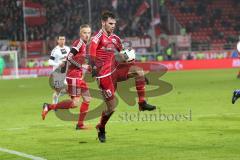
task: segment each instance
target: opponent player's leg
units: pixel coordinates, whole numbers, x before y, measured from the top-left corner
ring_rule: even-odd
[[[67,85],[64,85],[64,86],[58,89],[55,89],[55,91],[53,95],[53,104],[55,104],[59,102],[59,99],[60,97],[65,95],[66,93],[67,95]]]
[[[232,100],[232,104],[234,104],[240,96],[240,90],[235,90],[233,93]]]
[[[91,97],[90,93],[88,89],[82,89],[81,91],[81,95],[83,99],[83,103],[82,101],[80,108],[80,112],[77,125],[76,126],[76,130],[82,129],[86,129],[87,128],[84,124],[84,121],[86,117],[89,107],[89,102],[90,104]]]
[[[53,98],[52,102],[53,104],[57,104],[59,101],[60,92],[55,90],[53,94]]]
[[[130,66],[128,73],[128,78],[135,78],[135,83],[138,96],[138,98],[139,110],[142,111],[149,110],[147,111],[155,110],[156,108],[156,106],[148,104],[145,99],[145,88],[146,80],[144,70],[142,68],[135,65],[131,65],[133,66]]]
[[[52,89],[53,89],[52,102],[54,104],[58,103],[58,95],[60,91],[61,90],[57,88],[56,83],[54,83],[54,77],[52,73],[49,78],[49,84]]]
[[[68,92],[70,97],[71,95],[71,99],[64,100],[56,104],[50,104],[44,103],[43,106],[42,115],[42,119],[44,120],[48,112],[52,110],[61,109],[66,109],[75,108],[80,105],[80,99],[81,89],[80,87],[76,85],[77,79],[69,79],[68,82]]]
[[[53,105],[54,104],[57,104],[58,102],[58,94],[55,90],[53,93],[52,100]]]

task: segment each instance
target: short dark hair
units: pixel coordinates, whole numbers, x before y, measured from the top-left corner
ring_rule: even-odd
[[[65,37],[65,38],[67,37],[63,34],[60,34],[55,38],[59,39],[61,37]]]
[[[101,20],[104,21],[105,21],[109,18],[116,19],[116,17],[114,13],[110,11],[104,11],[101,16]]]

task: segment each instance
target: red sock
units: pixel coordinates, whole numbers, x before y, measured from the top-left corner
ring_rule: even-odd
[[[110,114],[106,115],[106,113],[104,112],[102,112],[101,119],[100,118],[100,123],[98,124],[101,128],[105,128],[105,126],[108,121],[113,113],[112,111]]]
[[[139,102],[141,102],[145,101],[145,79],[136,79],[135,84],[136,84],[136,88],[139,100]]]
[[[49,105],[49,109],[51,110],[56,109],[67,109],[75,107],[74,106],[74,104],[72,100],[65,100],[63,101],[62,101],[56,104],[53,104]]]
[[[85,117],[86,117],[89,106],[89,102],[82,102],[81,106],[80,107],[80,112],[78,122],[78,126],[82,126],[85,124],[83,124]]]

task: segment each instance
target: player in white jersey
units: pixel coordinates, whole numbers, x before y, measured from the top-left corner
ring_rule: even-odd
[[[66,40],[65,36],[58,36],[57,43],[59,44],[52,50],[51,55],[49,61],[48,61],[50,66],[53,66],[53,71],[50,76],[49,83],[50,81],[50,86],[52,87],[54,91],[53,96],[53,104],[54,104],[58,103],[59,97],[60,96],[65,92],[65,87],[64,83],[66,72],[66,59],[67,55],[70,51],[70,48],[67,46],[65,46],[65,42]]]

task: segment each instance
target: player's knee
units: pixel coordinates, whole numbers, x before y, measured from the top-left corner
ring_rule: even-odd
[[[107,111],[109,113],[111,113],[115,111],[116,106],[116,102],[113,96],[113,99],[110,100],[106,102],[107,106],[106,112]]]
[[[105,114],[111,114],[109,113],[115,112],[115,107],[108,107],[105,112],[107,113]]]
[[[136,67],[136,72],[139,77],[143,77],[144,75],[144,70],[142,68],[138,67]]]
[[[133,66],[130,70],[131,73],[138,77],[143,77],[144,75],[144,70],[142,68],[135,66]]]
[[[114,105],[111,109],[111,112],[114,112],[116,108]]]
[[[140,77],[144,77],[144,71],[142,70],[138,70],[137,73],[138,76]]]
[[[58,94],[55,90],[53,93],[53,97],[57,96]]]
[[[83,96],[83,101],[86,103],[90,103],[90,102],[92,98],[91,96]]]
[[[55,88],[55,94],[58,95],[60,94],[61,90],[60,88]]]

